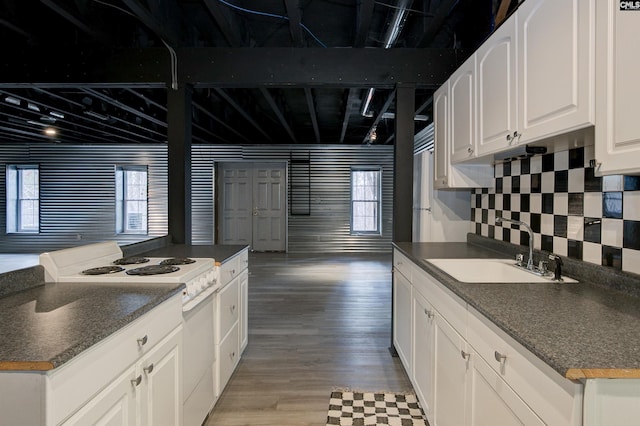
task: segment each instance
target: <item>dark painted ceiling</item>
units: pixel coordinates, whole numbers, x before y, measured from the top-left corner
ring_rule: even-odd
[[[26,143],[53,140],[65,143],[167,142],[167,77],[164,84],[99,84],[82,81],[82,74],[101,75],[105,60],[94,60],[105,52],[138,49],[142,58],[146,52],[178,52],[190,48],[211,48],[243,51],[235,66],[259,74],[254,67],[264,67],[265,56],[281,48],[308,49],[331,49],[345,59],[345,48],[404,49],[426,50],[443,49],[455,52],[459,64],[493,30],[496,13],[513,8],[515,1],[479,0],[92,0],[0,0],[0,41],[11,85],[0,80],[0,141]],[[365,81],[337,85],[329,75],[331,69],[345,71],[345,67],[368,69],[387,66],[376,61],[370,49],[363,49],[358,64],[348,61],[324,64],[324,81],[305,81],[295,84],[265,85],[263,80],[245,77],[241,86],[234,85],[232,76],[223,84],[195,85],[192,99],[193,143],[237,144],[258,143],[333,143],[356,144],[369,143],[372,130],[376,131],[375,143],[393,143],[395,103],[394,87],[376,87],[365,112],[364,107],[369,91]],[[416,133],[431,121],[430,101],[436,85],[416,85]],[[135,73],[136,62],[123,62],[123,72]],[[51,81],[51,75],[70,76],[71,81]],[[50,127],[58,130],[55,136],[45,135],[44,130]]]

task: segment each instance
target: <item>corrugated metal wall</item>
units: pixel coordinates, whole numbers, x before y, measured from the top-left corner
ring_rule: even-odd
[[[3,183],[0,187],[0,253],[38,253],[97,241],[112,240],[127,243],[167,235],[167,145],[68,145],[66,144],[8,144],[0,146],[0,165]],[[288,251],[294,253],[335,252],[389,252],[392,228],[393,167],[393,146],[279,145],[222,146],[206,145],[194,145],[192,151],[192,223],[194,244],[211,244],[214,240],[214,163],[224,161],[289,161],[291,157],[310,157],[310,210],[308,215],[288,215]],[[6,192],[4,174],[6,164],[40,164],[41,233],[37,234],[6,234]],[[115,235],[115,212],[114,169],[116,165],[147,165],[149,173],[149,235]],[[350,236],[350,172],[351,166],[382,166],[382,236]],[[308,177],[296,172],[294,179],[303,183]]]
[[[192,195],[193,211],[193,244],[209,244],[213,243],[214,197],[211,188],[213,167],[216,162],[229,161],[289,161],[291,157],[302,158],[310,157],[310,215],[288,215],[288,251],[292,253],[341,252],[388,252],[391,248],[393,193],[393,146],[284,145],[255,145],[239,147],[235,146],[194,145],[192,149],[192,174],[194,181],[194,190]],[[382,166],[382,236],[350,235],[350,176],[351,166]],[[294,176],[294,184],[301,183],[307,178],[299,173]]]
[[[37,143],[31,144],[1,145],[0,150],[0,167],[2,171],[2,181],[0,197],[0,208],[2,212],[0,227],[0,252],[23,253],[36,253],[105,240],[116,240],[122,243],[130,243],[167,234],[167,145],[70,145]],[[40,164],[40,234],[6,234],[6,180],[4,176],[7,164]],[[115,202],[114,171],[116,165],[124,166],[139,165],[148,165],[149,195],[148,209],[149,219],[147,235],[119,235],[115,233]]]

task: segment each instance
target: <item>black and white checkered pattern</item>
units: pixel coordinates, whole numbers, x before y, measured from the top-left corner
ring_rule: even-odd
[[[331,394],[329,410],[327,420],[327,426],[333,425],[350,426],[384,425],[399,426],[428,426],[423,413],[415,394],[376,393],[372,392],[342,392],[338,391]]]
[[[495,218],[499,216],[523,221],[531,225],[534,233],[534,248],[575,259],[636,273],[640,273],[640,176],[614,176],[596,177],[592,161],[594,157],[593,146],[495,164],[495,188],[476,189],[472,196],[471,220],[476,234],[520,245],[528,245],[528,234],[517,226],[509,223],[496,223]]]

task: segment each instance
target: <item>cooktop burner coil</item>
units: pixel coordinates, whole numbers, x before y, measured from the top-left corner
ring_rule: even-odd
[[[139,275],[143,276],[165,274],[174,272],[179,271],[179,267],[168,265],[149,265],[145,266],[128,270],[127,269],[126,274],[131,275]]]
[[[112,262],[113,264],[118,265],[125,265],[140,264],[149,262],[149,258],[139,257],[125,257],[116,260]]]
[[[91,269],[83,270],[81,273],[84,275],[102,275],[115,273],[120,272],[124,270],[124,268],[117,266],[102,266],[104,267],[89,268]]]
[[[193,259],[187,258],[170,258],[164,260],[160,262],[160,265],[184,265],[193,263],[197,262]]]

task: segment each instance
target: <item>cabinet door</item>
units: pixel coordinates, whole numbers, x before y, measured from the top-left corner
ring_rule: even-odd
[[[477,119],[478,133],[477,146],[478,156],[489,154],[509,148],[514,140],[512,136],[517,127],[516,62],[516,19],[512,18],[505,21],[478,50],[476,54],[477,68]]]
[[[239,279],[236,277],[220,291],[216,300],[217,305],[216,310],[217,315],[215,327],[216,327],[216,342],[220,343],[230,331],[234,324],[238,321],[239,315]]]
[[[414,290],[413,309],[413,374],[412,381],[419,400],[429,420],[433,421],[433,406],[434,396],[433,392],[435,361],[435,311],[429,302],[418,292]]]
[[[412,287],[410,282],[400,273],[394,272],[393,277],[394,282],[393,289],[393,338],[395,347],[408,375],[411,376],[412,368],[411,349],[412,329],[411,331],[412,321]]]
[[[465,417],[467,378],[467,372],[470,356],[466,348],[466,342],[447,322],[444,318],[437,314],[435,324],[435,363],[434,410],[434,423],[438,426],[459,426],[465,424]]]
[[[611,0],[597,1],[597,48],[596,52],[597,78],[596,88],[598,100],[595,133],[595,153],[599,166],[595,172],[603,175],[612,174],[630,174],[640,172],[640,126],[638,126],[638,112],[640,108],[640,81],[638,77],[640,69],[640,57],[637,52],[640,41],[640,12],[620,10],[619,2]]]
[[[448,185],[448,175],[449,163],[448,154],[449,124],[448,99],[448,80],[435,92],[433,104],[434,120],[434,155],[435,159],[434,164],[434,188],[446,188]]]
[[[182,325],[175,330],[140,360],[138,373],[142,380],[141,386],[137,386],[140,411],[140,424],[150,426],[165,425],[169,426],[182,424],[182,406],[183,402],[182,391],[182,378],[181,374],[182,366]]]
[[[521,133],[521,143],[532,141],[588,126],[594,123],[594,23],[593,0],[541,0],[524,2],[517,11],[518,41],[518,107],[519,125],[517,130]]]
[[[93,398],[77,412],[61,425],[68,426],[100,425],[109,426],[132,426],[136,424],[136,397],[135,386],[132,382],[137,377],[135,367],[133,365],[128,368],[117,378],[109,384],[106,388]]]
[[[239,278],[240,292],[240,311],[239,315],[240,329],[240,353],[242,353],[246,347],[248,343],[248,271],[246,268],[241,274]]]
[[[476,137],[475,128],[475,114],[476,110],[475,103],[475,55],[472,55],[453,73],[449,80],[450,120],[450,129],[449,144],[451,164],[469,159],[474,157],[475,141]]]
[[[468,426],[476,426],[499,425],[503,426],[532,425],[545,425],[542,421],[518,396],[495,371],[490,368],[485,361],[474,352],[470,356],[474,359],[470,364],[470,388],[467,409]]]

